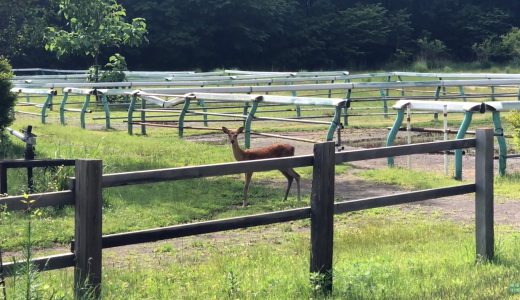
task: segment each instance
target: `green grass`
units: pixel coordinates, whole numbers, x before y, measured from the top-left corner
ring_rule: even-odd
[[[395,168],[389,168],[366,170],[359,172],[358,175],[365,179],[381,183],[396,185],[408,189],[427,189],[457,185],[461,184],[461,182],[449,177],[431,172],[412,170],[397,167]],[[520,199],[520,174],[514,173],[501,177],[495,177],[494,186],[494,191],[495,195],[513,200],[517,200]]]
[[[497,231],[497,258],[491,263],[475,263],[473,227],[435,219],[414,211],[404,213],[396,209],[378,209],[367,212],[336,216],[334,254],[334,292],[331,298],[340,299],[502,299],[512,296],[509,287],[520,282],[520,262],[517,258],[520,248],[520,233],[510,233],[504,228]],[[223,239],[199,238],[182,240],[180,245],[173,246],[171,242],[164,242],[154,246],[156,250],[144,253],[134,250],[106,253],[105,257],[108,262],[116,256],[115,263],[104,263],[103,291],[104,299],[322,299],[324,295],[314,294],[308,273],[309,257],[309,236],[307,222],[302,222],[253,229],[225,234]],[[53,271],[42,275],[47,293],[55,292],[68,298],[72,295],[72,271]]]
[[[261,173],[255,173],[250,191],[250,206],[246,209],[236,209],[242,202],[243,175],[237,175],[224,177],[181,181],[107,189],[104,192],[104,208],[103,233],[112,233],[170,225],[197,220],[209,219],[222,215],[229,216],[269,211],[306,205],[308,196],[304,194],[301,201],[296,200],[295,188],[292,189],[288,201],[282,201],[285,184],[285,177],[276,171]],[[207,164],[234,161],[230,147],[224,143],[225,139],[222,134],[222,145],[188,142],[178,138],[170,131],[157,131],[148,136],[129,136],[123,131],[87,131],[71,127],[64,127],[52,124],[44,125],[34,123],[34,132],[38,134],[37,157],[58,158],[95,158],[104,160],[104,173]],[[36,246],[47,247],[55,243],[68,244],[73,235],[73,210],[67,207],[62,209],[45,209],[40,219],[34,222],[40,225],[35,240]],[[12,250],[19,249],[22,243],[23,219],[20,213],[11,213],[0,220],[0,224],[10,229],[0,231],[0,240],[4,249]],[[19,194],[25,185],[25,170],[9,170],[9,194]],[[23,150],[18,142],[14,141],[12,145],[2,147],[4,157],[20,157]],[[312,168],[302,168],[300,172],[304,178],[310,178]],[[30,121],[18,120],[14,128],[25,127]],[[46,176],[36,185],[47,188],[49,184]],[[58,178],[62,187],[66,186],[66,178]],[[40,178],[44,171],[36,170],[36,178]],[[259,183],[269,179],[272,183],[267,185]],[[71,170],[62,175],[73,175]],[[347,167],[339,167],[339,173]]]
[[[427,216],[416,212],[401,212],[397,209],[378,209],[336,217],[334,272],[334,299],[478,299],[505,298],[509,296],[508,287],[520,282],[518,255],[520,248],[520,235],[505,228],[497,230],[497,259],[492,263],[475,263],[473,227],[452,223],[438,219],[437,214]],[[248,299],[252,298],[283,299],[323,298],[314,294],[308,275],[309,241],[308,222],[297,222],[219,235],[215,239],[198,237],[145,245],[154,251],[141,250],[141,246],[104,251],[103,293],[105,299],[164,299],[179,298]],[[151,228],[194,221],[236,216],[308,205],[309,194],[298,201],[293,190],[287,201],[282,201],[285,179],[280,173],[274,172],[255,173],[250,193],[250,205],[247,209],[237,208],[241,204],[243,179],[241,175],[115,188],[104,190],[103,229],[104,234]],[[128,136],[125,130],[80,130],[77,119],[70,119],[70,126],[64,127],[55,124],[41,125],[38,120],[21,118],[12,126],[17,129],[32,124],[38,137],[37,157],[94,158],[103,160],[106,173],[235,161],[222,134],[222,142],[194,143],[177,138],[175,129],[149,129],[149,136]],[[47,209],[33,221],[34,242],[38,247],[67,246],[73,235],[73,208]],[[441,175],[396,168],[356,172],[366,179],[398,185],[411,189],[423,189],[455,185],[460,183]],[[16,251],[24,244],[23,234],[26,222],[21,213],[0,214],[0,240],[2,249]],[[41,273],[43,294],[72,298],[72,270]],[[278,122],[254,122],[253,129],[270,132],[325,130],[327,126],[317,126],[297,124],[280,127]],[[496,179],[496,192],[505,197],[518,198],[520,181],[517,174]],[[68,169],[55,179],[47,172],[36,170],[39,189],[43,190],[66,185],[65,175],[73,175]],[[351,119],[351,125],[361,128],[383,128],[392,125],[393,118],[360,117]],[[9,175],[9,194],[20,193],[24,188],[25,176],[22,171],[10,170]],[[22,157],[23,147],[18,141],[0,146],[0,157]],[[413,115],[413,126],[432,127],[432,115]],[[475,114],[474,127],[491,124],[489,117]],[[312,168],[297,169],[307,181],[311,178]],[[452,115],[450,126],[457,127],[463,117]],[[337,166],[337,174],[350,171],[349,166]],[[186,130],[187,135],[209,132]],[[285,112],[275,116],[292,116],[295,112]]]
[[[390,168],[367,170],[361,171],[358,175],[365,179],[377,182],[396,185],[409,189],[429,189],[439,187],[457,185],[461,182],[441,175],[428,172],[418,171],[395,167],[396,168]]]

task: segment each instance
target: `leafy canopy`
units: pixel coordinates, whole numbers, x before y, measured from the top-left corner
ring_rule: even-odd
[[[103,48],[110,47],[130,46],[133,47],[139,46],[146,38],[147,29],[145,19],[141,18],[133,18],[130,23],[125,22],[126,14],[126,10],[114,0],[58,0],[59,6],[59,13],[66,21],[67,30],[50,27],[46,27],[46,42],[45,49],[56,53],[59,56],[75,53],[83,53],[91,56],[95,59],[97,65],[97,58]]]
[[[13,77],[12,69],[8,61],[4,58],[0,57],[0,116],[0,130],[2,130],[13,122],[14,118],[14,114],[13,107],[15,103],[16,99],[16,95],[9,90],[12,88],[10,79]]]

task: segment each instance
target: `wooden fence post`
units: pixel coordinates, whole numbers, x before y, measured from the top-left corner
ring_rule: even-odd
[[[317,275],[323,292],[328,293],[332,292],[332,267],[333,245],[333,227],[334,205],[335,167],[335,146],[333,141],[314,145],[314,158],[313,175],[311,197],[311,247],[310,272]]]
[[[80,299],[87,298],[99,298],[101,289],[102,247],[102,160],[77,160],[75,166],[75,181],[74,185],[75,199],[75,240],[74,244],[75,264],[75,273],[74,277],[75,291],[76,298]]]
[[[0,163],[0,194],[7,194],[8,190],[7,183],[7,169],[3,163]]]
[[[476,242],[476,249],[477,259],[482,258],[490,260],[494,255],[494,217],[493,190],[494,176],[493,159],[494,155],[493,136],[493,129],[477,129],[476,134],[475,178],[476,188],[475,198]]]

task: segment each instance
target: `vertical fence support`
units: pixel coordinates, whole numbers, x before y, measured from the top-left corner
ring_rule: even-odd
[[[182,110],[179,116],[178,123],[178,136],[182,138],[184,134],[184,125],[185,117],[187,113],[190,106],[190,102],[191,98],[190,97],[186,97],[185,100]]]
[[[478,129],[476,132],[476,141],[475,175],[476,191],[475,195],[476,245],[476,249],[477,259],[481,258],[491,260],[494,255],[494,229],[493,200],[493,181],[493,158],[494,154],[493,137],[493,130],[489,129]]]
[[[75,295],[77,299],[89,298],[93,296],[97,299],[100,295],[101,287],[102,249],[102,160],[77,160],[75,166],[75,181],[74,185],[75,203],[75,240],[74,244],[75,264],[75,272],[74,277]]]
[[[383,100],[383,105],[384,117],[385,119],[388,118],[388,109],[387,96],[384,89],[381,89],[380,92],[381,99]]]
[[[7,194],[8,190],[7,183],[7,169],[3,163],[0,163],[0,194]]]
[[[82,129],[86,129],[85,115],[87,112],[90,102],[90,95],[92,94],[89,94],[85,96],[85,101],[82,106],[80,114],[80,125]],[[95,93],[97,99],[97,92],[96,94]]]
[[[69,92],[64,90],[63,91],[63,98],[60,105],[60,121],[61,125],[65,125],[65,108],[68,98],[68,96]]]
[[[346,126],[348,126],[348,109],[350,106],[351,97],[352,91],[351,89],[348,89],[345,99],[348,101],[349,101],[349,105],[343,108],[344,117],[344,121],[343,125]]]
[[[107,93],[101,93],[100,91],[96,91],[96,93],[101,94],[102,104],[103,104],[103,108],[105,115],[105,128],[107,129],[111,128],[110,119],[110,105],[108,97],[106,94]]]
[[[435,91],[434,97],[434,101],[438,101],[440,96],[440,94],[442,87],[438,85]],[[438,123],[438,113],[434,113],[434,126],[436,127]]]
[[[245,130],[244,134],[245,140],[245,148],[248,149],[251,147],[251,125],[253,120],[259,104],[259,100],[255,100],[252,105],[250,110],[245,121]]]
[[[205,101],[201,99],[199,99],[197,103],[199,107],[201,107],[203,112],[206,113],[208,109],[205,104]],[[208,127],[208,115],[204,114],[203,117],[203,123],[205,127]]]
[[[133,114],[134,112],[137,99],[137,93],[133,93],[131,97],[131,99],[128,110],[127,121],[127,126],[128,134],[131,135],[133,134]]]
[[[460,126],[456,136],[456,139],[463,139],[471,123],[473,115],[473,111],[466,111],[464,115],[464,118],[462,123]],[[454,179],[458,180],[462,180],[462,149],[456,149],[455,152],[455,159],[454,157],[455,165],[455,170]]]
[[[51,108],[52,102],[53,94],[52,92],[48,94],[46,99],[42,107],[41,114],[41,120],[42,124],[45,124],[46,120],[46,118],[47,108]]]
[[[146,135],[146,124],[145,126],[146,120],[146,100],[143,98],[141,98],[141,109],[140,113],[141,131],[141,135]]]
[[[387,138],[386,147],[393,146],[394,142],[398,132],[403,122],[405,112],[404,109],[399,109],[397,112],[397,116]],[[390,168],[394,166],[394,157],[389,156],[387,159],[387,164]]]
[[[332,268],[333,246],[333,226],[334,204],[335,156],[334,141],[314,145],[314,158],[313,175],[311,197],[311,249],[310,272],[317,275],[324,292],[329,294],[332,290]]]

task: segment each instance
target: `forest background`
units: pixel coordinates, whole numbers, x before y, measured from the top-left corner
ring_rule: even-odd
[[[385,69],[413,68],[419,72],[464,63],[466,68],[488,68],[494,65],[509,66],[517,69],[520,65],[520,2],[511,0],[398,0],[388,1],[314,0],[121,0],[128,19],[140,17],[145,18],[148,32],[147,41],[137,48],[106,49],[101,55],[104,62],[116,51],[126,57],[130,70],[209,70],[217,68],[232,68],[266,70]],[[71,55],[57,58],[55,53],[45,50],[45,27],[66,27],[65,21],[58,13],[58,3],[53,0],[0,0],[0,55],[8,58],[14,67],[88,68],[93,62],[83,55]]]

